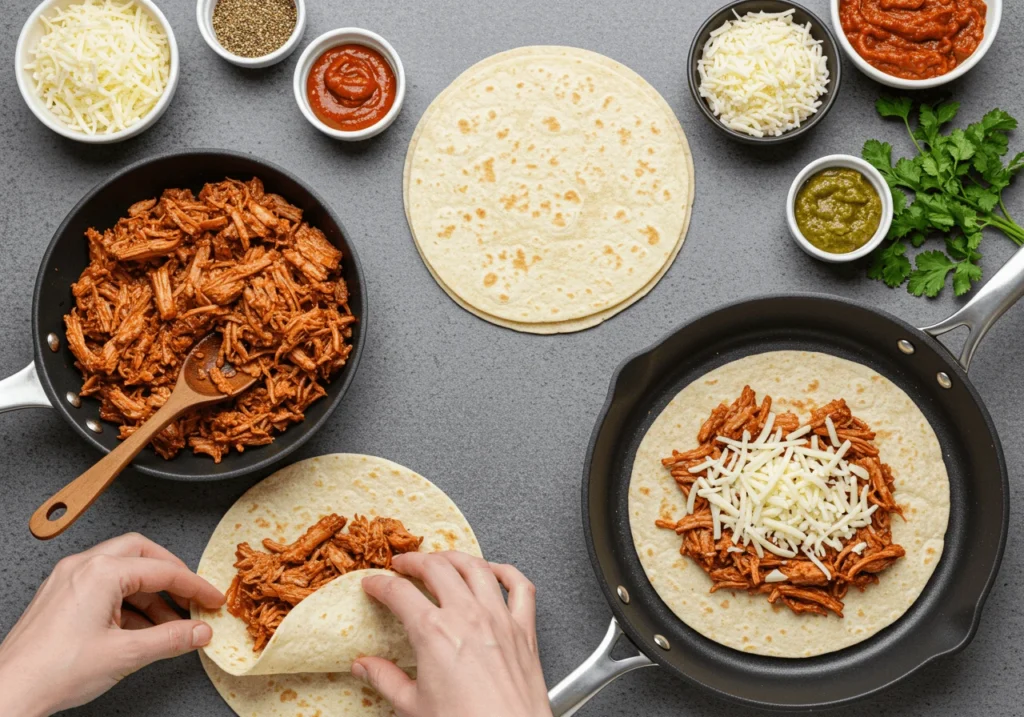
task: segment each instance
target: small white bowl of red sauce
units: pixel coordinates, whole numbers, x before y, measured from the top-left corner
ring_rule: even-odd
[[[1003,6],[1002,0],[951,0],[950,16],[941,22],[936,21],[936,10],[928,2],[918,7],[872,8],[872,13],[865,14],[860,11],[862,0],[831,0],[831,18],[835,33],[844,52],[860,71],[881,84],[900,89],[921,90],[941,86],[963,76],[979,63],[992,45],[1000,25]],[[885,27],[876,27],[873,23],[883,23]],[[869,56],[861,55],[861,47]]]
[[[402,62],[392,45],[381,36],[368,30],[350,27],[330,31],[313,40],[301,54],[295,70],[293,84],[295,98],[301,112],[312,125],[330,137],[346,141],[359,141],[377,135],[393,123],[400,111],[404,98],[406,82]]]

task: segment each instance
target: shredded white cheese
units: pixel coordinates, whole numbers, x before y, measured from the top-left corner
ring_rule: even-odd
[[[58,119],[72,129],[91,135],[112,133],[131,127],[153,110],[168,84],[170,72],[170,46],[166,35],[159,24],[144,8],[132,1],[85,0],[40,16],[45,31],[30,52],[31,61],[24,67],[32,73],[35,93]]]
[[[814,434],[808,444],[807,435],[812,428],[806,424],[782,439],[782,428],[769,433],[775,415],[770,413],[764,430],[755,440],[745,431],[740,441],[718,436],[715,441],[723,447],[719,459],[710,458],[689,469],[692,474],[701,474],[693,484],[687,504],[687,513],[693,514],[696,497],[703,497],[710,503],[714,538],[719,540],[723,529],[730,529],[735,546],[752,546],[760,557],[767,551],[784,559],[803,554],[831,580],[831,575],[821,560],[829,546],[838,551],[862,528],[869,525],[878,506],[868,504],[868,485],[858,490],[858,477],[869,477],[864,469],[844,459],[852,444],[845,440],[837,447],[819,445]],[[854,550],[866,548],[861,542]]]
[[[793,23],[793,9],[780,13],[750,13],[726,22],[711,33],[698,64],[701,96],[707,100],[711,109],[727,127],[756,137],[777,136],[796,128],[818,110],[829,82],[828,63],[819,43],[810,33],[811,23],[803,26]]]
[[[764,581],[767,583],[772,583],[783,582],[788,579],[786,575],[777,569],[774,569],[766,575],[765,574]]]

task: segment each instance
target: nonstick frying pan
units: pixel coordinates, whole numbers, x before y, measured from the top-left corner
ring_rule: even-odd
[[[275,165],[247,155],[222,150],[196,150],[166,154],[131,165],[94,188],[71,211],[56,232],[42,260],[34,290],[31,325],[34,360],[27,368],[0,382],[0,412],[26,407],[52,407],[90,444],[106,453],[118,444],[117,427],[99,420],[97,400],[77,397],[83,381],[66,344],[63,317],[74,304],[70,286],[89,262],[84,232],[90,227],[101,229],[113,226],[133,202],[160,195],[165,188],[190,188],[197,193],[204,184],[229,177],[247,180],[254,176],[261,178],[267,191],[277,193],[303,210],[305,220],[322,230],[328,239],[343,252],[342,269],[350,294],[350,306],[359,321],[353,326],[352,351],[347,364],[327,387],[327,395],[306,410],[305,420],[288,428],[269,445],[247,449],[244,453],[232,452],[219,463],[185,449],[169,462],[147,449],[132,464],[142,473],[172,480],[203,481],[232,478],[268,467],[297,449],[321,427],[340,402],[352,380],[360,358],[366,329],[366,292],[361,267],[349,238],[329,206],[301,180]]]
[[[966,374],[969,363],[986,330],[1024,293],[1024,253],[1021,249],[959,312],[933,326],[919,330],[891,315],[838,298],[810,295],[775,296],[739,302],[696,319],[653,347],[627,360],[616,373],[589,446],[582,491],[584,530],[593,567],[614,615],[600,648],[549,693],[555,717],[570,715],[620,674],[655,664],[733,701],[770,709],[807,709],[834,706],[863,698],[890,686],[936,658],[963,649],[972,638],[1003,553],[1008,523],[1008,478],[1002,450],[992,420]],[[803,660],[754,656],[719,645],[688,627],[663,603],[646,578],[632,543],[627,506],[628,487],[635,453],[650,424],[682,388],[718,366],[751,354],[784,349],[811,350],[836,355],[868,366],[891,379],[916,401],[938,436],[950,478],[951,509],[943,556],[921,596],[898,621],[864,642],[833,653]],[[961,325],[971,330],[958,360],[933,338]],[[624,632],[641,654],[620,660],[611,659],[612,648]]]

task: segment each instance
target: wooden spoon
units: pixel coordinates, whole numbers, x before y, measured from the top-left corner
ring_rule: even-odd
[[[157,434],[178,417],[192,408],[225,400],[237,395],[251,386],[256,379],[227,365],[220,367],[224,380],[217,387],[209,378],[210,371],[216,366],[222,343],[222,335],[215,332],[206,336],[193,347],[184,362],[174,389],[163,406],[147,421],[94,466],[58,492],[37,509],[29,521],[30,530],[37,539],[47,540],[59,535],[81,516],[85,511]]]

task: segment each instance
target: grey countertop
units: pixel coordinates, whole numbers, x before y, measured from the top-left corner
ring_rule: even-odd
[[[344,3],[310,0],[306,42],[336,26],[366,26],[389,39],[402,56],[410,81],[404,108],[395,125],[374,140],[352,145],[331,141],[308,125],[295,107],[290,82],[297,55],[268,70],[243,71],[220,60],[198,35],[193,1],[159,2],[175,29],[181,53],[181,84],[167,114],[143,136],[112,147],[92,147],[62,139],[39,124],[20,99],[11,66],[18,31],[35,3],[30,0],[2,0],[0,97],[0,377],[29,364],[31,295],[40,258],[60,220],[89,188],[129,162],[170,150],[210,146],[248,151],[297,173],[332,203],[358,247],[368,280],[371,318],[365,354],[351,389],[332,421],[293,458],[345,451],[381,455],[413,468],[439,484],[463,508],[490,559],[515,563],[538,585],[540,647],[549,684],[554,684],[586,657],[604,634],[610,614],[587,559],[580,516],[580,486],[585,448],[616,365],[698,314],[736,298],[772,292],[819,291],[845,296],[924,325],[949,314],[958,303],[949,293],[930,302],[866,279],[863,267],[834,269],[804,256],[786,234],[783,202],[793,176],[811,159],[830,153],[857,153],[868,137],[886,138],[907,152],[902,126],[877,119],[871,104],[882,90],[846,62],[842,91],[829,117],[804,140],[775,151],[752,151],[719,135],[699,113],[687,91],[684,67],[692,33],[721,0],[560,1],[410,0]],[[433,97],[466,67],[497,51],[530,44],[568,44],[596,50],[628,65],[650,81],[676,111],[688,135],[696,167],[696,202],[686,244],[671,270],[646,299],[594,330],[543,338],[499,329],[459,309],[433,282],[413,247],[404,217],[400,179],[407,143],[419,117]],[[31,538],[26,520],[42,500],[91,465],[98,457],[50,410],[28,410],[0,415],[0,544],[4,553],[0,633],[6,633],[58,558],[133,529],[167,546],[194,567],[219,517],[256,478],[201,485],[174,484],[128,472],[64,536],[45,544]],[[1006,557],[976,638],[966,650],[928,666],[884,695],[841,713],[899,715],[1024,714],[1024,614],[1014,596],[1024,589],[1024,556],[1018,543],[1024,520],[1019,502],[1012,505]],[[1020,360],[1024,306],[1017,306],[997,324],[975,358],[971,374],[1002,436],[1014,491],[1024,477],[1024,374]],[[81,715],[230,715],[192,654],[136,673],[93,704],[74,711]],[[656,668],[634,672],[608,687],[582,712],[586,715],[748,715],[756,712],[718,700]],[[972,121],[996,105],[1024,118],[1024,15],[1010,2],[996,44],[977,68],[950,88]],[[983,245],[987,276],[1011,255],[1012,243],[992,232]],[[1024,195],[1017,186],[1008,191],[1008,207],[1024,214]],[[828,0],[806,0],[812,10],[827,17]],[[1011,145],[1024,150],[1020,132]]]

